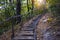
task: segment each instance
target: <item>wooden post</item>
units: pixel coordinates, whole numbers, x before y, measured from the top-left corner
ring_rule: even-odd
[[[11,40],[13,40],[14,36],[14,27],[15,21],[14,23],[14,19],[13,16],[11,21],[12,23],[12,33]]]

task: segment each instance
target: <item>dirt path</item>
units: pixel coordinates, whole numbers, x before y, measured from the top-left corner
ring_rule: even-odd
[[[49,15],[51,14],[46,13],[45,16],[42,17],[39,22],[37,28],[37,40],[42,40],[42,34],[47,28],[49,24],[47,24],[49,23],[45,20],[50,17]]]

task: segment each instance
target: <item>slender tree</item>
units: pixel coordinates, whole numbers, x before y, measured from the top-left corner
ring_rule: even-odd
[[[9,0],[10,4],[12,1],[13,0]]]
[[[6,19],[10,17],[10,15],[7,5],[7,0],[5,0],[5,14],[4,12]]]
[[[34,0],[32,0],[32,11],[34,8]],[[33,14],[33,11],[32,12]]]
[[[29,13],[29,4],[28,0],[27,1],[27,7]]]
[[[9,0],[10,3],[14,3],[14,0]]]
[[[20,14],[21,12],[21,0],[17,0],[16,11],[16,15],[22,15]],[[17,17],[17,22],[18,24],[21,20],[21,16],[19,17]]]

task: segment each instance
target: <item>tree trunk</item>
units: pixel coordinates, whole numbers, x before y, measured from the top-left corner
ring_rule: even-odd
[[[21,0],[17,0],[16,11],[16,15],[18,15],[16,16],[21,15],[20,12],[21,14]],[[21,21],[21,16],[19,17],[17,17],[17,23],[20,23]]]
[[[27,7],[29,13],[29,5],[28,0],[27,1]]]
[[[34,0],[32,0],[32,11],[34,8]]]

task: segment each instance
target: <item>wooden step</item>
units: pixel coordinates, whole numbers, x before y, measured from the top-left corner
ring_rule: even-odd
[[[35,29],[33,28],[22,28],[22,30],[23,30],[30,31],[28,30],[32,31]]]
[[[22,31],[19,33],[33,33],[33,31]]]
[[[31,25],[30,26],[26,26],[26,27],[33,28]]]
[[[23,27],[25,28],[21,28],[24,29],[33,29],[33,27]]]
[[[33,33],[20,33],[21,35],[25,34],[26,35],[33,35]]]
[[[18,34],[18,36],[33,36],[35,34],[31,33],[22,33]]]
[[[35,29],[22,29],[22,31],[33,31]]]
[[[32,36],[22,36],[18,37],[16,37],[12,40],[34,40],[34,37]]]

